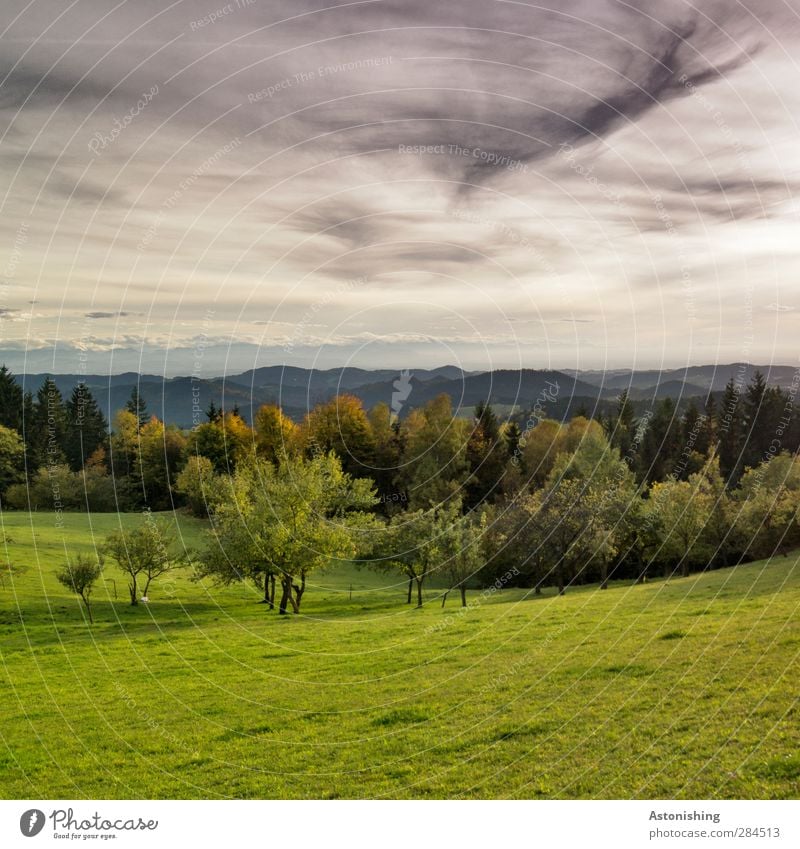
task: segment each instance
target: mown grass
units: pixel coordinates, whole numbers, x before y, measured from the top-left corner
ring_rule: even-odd
[[[71,515],[60,529],[51,514],[4,514],[2,520],[10,560],[29,564],[25,575],[0,589],[0,795],[7,798],[397,797],[588,798],[670,797],[797,798],[800,788],[798,685],[800,570],[796,556],[664,582],[579,588],[560,598],[549,591],[537,598],[513,589],[483,597],[471,591],[472,606],[463,614],[452,597],[443,611],[432,587],[423,610],[406,607],[404,581],[344,566],[318,577],[304,599],[302,617],[280,617],[257,604],[258,592],[243,585],[220,590],[178,575],[153,586],[150,606],[128,607],[123,576],[109,563],[105,582],[95,591],[95,626],[87,626],[80,607],[52,577],[65,551],[88,550],[112,528],[137,517]],[[177,523],[187,547],[200,547],[202,524],[182,517]]]

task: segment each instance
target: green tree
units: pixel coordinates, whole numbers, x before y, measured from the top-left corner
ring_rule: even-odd
[[[132,528],[122,528],[110,534],[104,542],[103,551],[116,561],[121,571],[127,575],[129,583],[129,593],[132,607],[139,604],[138,585],[140,581],[144,582],[142,596],[147,599],[151,583],[158,578],[186,564],[188,559],[185,553],[174,551],[175,535],[172,525],[165,519],[153,517],[148,511],[139,525]]]
[[[290,454],[296,451],[298,440],[297,427],[290,417],[285,415],[279,406],[272,404],[265,404],[258,409],[254,421],[254,428],[256,449],[257,455],[277,464],[285,454]]]
[[[126,404],[124,409],[135,417],[139,426],[143,425],[148,421],[150,417],[147,411],[147,406],[146,402],[140,393],[138,385],[136,385],[131,389],[131,394]]]
[[[176,491],[185,497],[190,510],[196,517],[207,518],[212,513],[222,491],[221,482],[215,473],[211,461],[206,457],[194,455],[189,457],[185,466],[176,479]]]
[[[469,466],[469,476],[466,486],[466,506],[471,510],[486,500],[495,501],[502,493],[505,470],[508,461],[507,444],[501,433],[500,424],[489,403],[480,402],[476,407],[471,432],[467,444],[466,455]]]
[[[108,424],[94,397],[86,384],[81,382],[74,387],[66,406],[66,431],[64,441],[64,452],[71,469],[76,472],[83,468],[89,458],[100,448],[104,448],[108,441]]]
[[[417,587],[417,608],[423,607],[423,586],[426,579],[437,571],[443,561],[444,547],[441,522],[437,520],[437,509],[432,508],[401,512],[392,518],[383,532],[378,560],[372,562],[374,567],[398,569],[408,580],[407,603],[411,603],[413,587]],[[441,514],[452,517],[453,511],[459,509],[460,502],[441,507]]]
[[[285,614],[290,606],[298,614],[309,574],[328,567],[333,561],[353,558],[361,551],[374,525],[374,517],[365,512],[375,505],[373,483],[366,479],[356,479],[343,471],[341,460],[332,452],[311,458],[285,457],[278,466],[259,459],[240,465],[224,489],[219,506],[215,510],[210,542],[199,569],[199,576],[209,576],[225,583],[246,578],[264,581],[274,575],[281,586],[280,613]]]
[[[717,423],[718,453],[721,473],[730,487],[736,486],[743,471],[743,455],[746,433],[740,387],[731,377],[726,386],[717,413]]]
[[[784,452],[770,460],[746,471],[741,480],[740,488],[732,494],[738,511],[736,517],[736,527],[742,537],[742,547],[747,557],[758,558],[768,557],[778,553],[784,553],[800,544],[800,528],[798,524],[798,509],[800,505],[800,458]]]
[[[23,391],[10,371],[4,364],[0,369],[0,426],[22,433],[23,415]]]
[[[652,416],[648,420],[641,443],[641,449],[639,453],[639,467],[640,479],[650,482],[664,480],[672,472],[678,457],[682,452],[680,420],[673,400],[667,397],[657,404]]]
[[[426,509],[440,504],[457,494],[466,481],[469,469],[466,453],[468,439],[469,423],[453,415],[451,398],[443,393],[431,401],[422,409],[415,409],[403,420],[400,430],[403,452],[398,480],[407,493],[411,506]]]
[[[93,625],[93,617],[90,602],[90,597],[94,584],[102,574],[103,564],[103,558],[95,558],[79,553],[72,562],[68,561],[56,572],[56,578],[64,587],[78,595],[85,605],[89,620]]]
[[[144,503],[154,510],[165,510],[172,506],[172,494],[171,487],[184,463],[186,440],[180,430],[173,426],[166,426],[157,417],[152,417],[150,421],[139,428],[138,446],[140,465],[140,475],[143,492]]]
[[[666,578],[679,566],[683,577],[688,577],[693,563],[699,560],[704,543],[702,535],[711,506],[709,493],[697,483],[670,478],[653,484],[649,494],[654,521],[659,523],[661,542],[657,556],[664,564]]]
[[[13,429],[0,425],[0,495],[4,494],[9,487],[24,480],[25,448],[19,433]]]
[[[439,516],[444,554],[442,572],[447,577],[449,589],[443,594],[442,603],[443,608],[450,590],[459,590],[462,608],[467,606],[466,594],[468,582],[476,577],[485,565],[482,543],[488,527],[488,513],[484,510],[461,515],[460,505],[456,502],[448,506],[448,511],[442,511]]]
[[[33,467],[37,468],[42,465],[63,463],[66,459],[64,449],[66,439],[67,417],[63,398],[52,376],[47,376],[37,392],[32,413],[32,427],[30,433],[30,443],[33,449],[31,458]]]

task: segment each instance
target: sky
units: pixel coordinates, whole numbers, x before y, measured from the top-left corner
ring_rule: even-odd
[[[502,0],[329,2],[325,0],[2,0],[0,27],[0,356],[14,371],[109,373],[131,370],[209,377],[271,364],[408,368],[454,364],[468,369],[519,368],[626,369],[744,361],[793,364],[798,361],[800,116],[800,0],[614,2],[610,0]]]

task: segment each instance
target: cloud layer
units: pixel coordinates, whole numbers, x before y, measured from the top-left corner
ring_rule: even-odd
[[[182,370],[189,352],[200,349],[206,374],[275,362],[404,366],[456,362],[467,367],[635,367],[746,359],[794,361],[796,318],[798,138],[798,3],[756,2],[461,2],[458,6],[385,0],[349,3],[243,0],[162,4],[154,0],[27,4],[13,0],[0,11],[0,171],[4,188],[0,269],[0,348],[18,369],[27,351],[67,369],[148,358],[172,372]]]

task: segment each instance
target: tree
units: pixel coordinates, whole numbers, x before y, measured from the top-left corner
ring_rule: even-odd
[[[132,387],[130,398],[126,403],[125,410],[135,417],[139,426],[144,425],[150,417],[147,411],[147,405],[140,393],[138,385]]]
[[[770,460],[746,471],[742,478],[740,487],[733,495],[738,512],[735,525],[742,537],[742,546],[747,556],[756,558],[769,557],[779,552],[783,553],[800,544],[800,528],[798,524],[798,509],[800,505],[800,458],[784,452]]]
[[[253,459],[241,465],[226,485],[214,513],[208,548],[202,559],[198,573],[200,577],[209,576],[223,583],[249,578],[258,582],[274,576],[281,586],[280,614],[286,614],[290,605],[294,613],[299,613],[308,575],[329,566],[333,561],[353,558],[364,548],[369,532],[374,526],[374,517],[365,512],[376,504],[371,480],[354,478],[343,471],[341,460],[332,452],[311,458],[285,457],[278,466],[261,459]]]
[[[64,448],[67,424],[66,410],[61,393],[52,376],[47,376],[37,392],[33,408],[31,430],[29,434],[29,441],[32,446],[32,466],[59,464],[65,461]]]
[[[171,485],[183,464],[186,445],[186,438],[175,426],[167,426],[153,415],[150,421],[140,427],[138,445],[140,464],[140,472],[144,501],[151,509],[160,510],[168,509],[172,506]]]
[[[0,495],[3,495],[10,486],[24,480],[25,448],[19,433],[13,429],[0,425]]]
[[[653,414],[648,420],[641,443],[639,471],[641,479],[650,482],[664,480],[673,470],[676,461],[682,450],[680,435],[680,420],[673,400],[667,396],[657,405]]]
[[[560,423],[551,419],[543,419],[520,438],[519,444],[522,450],[523,463],[526,474],[532,486],[542,486],[552,468],[558,453],[562,450],[564,434]]]
[[[736,486],[743,470],[743,453],[745,441],[745,423],[738,384],[731,378],[726,385],[717,414],[717,435],[719,443],[718,453],[721,473],[730,487]]]
[[[411,505],[424,509],[443,503],[457,493],[465,482],[468,472],[466,452],[469,423],[453,415],[451,398],[447,395],[441,394],[425,405],[424,409],[415,409],[403,420],[400,430],[400,438],[403,444],[402,469],[397,479],[407,492]]]
[[[0,369],[0,426],[22,433],[23,427],[22,415],[23,411],[23,391],[10,371],[4,364]]]
[[[382,536],[382,545],[378,552],[381,557],[372,563],[379,568],[396,568],[408,578],[407,604],[411,603],[413,586],[417,585],[417,608],[423,607],[423,586],[427,577],[436,571],[443,558],[443,549],[442,526],[437,520],[436,508],[401,512],[391,519]],[[447,505],[441,511],[446,515],[452,515],[453,505]]]
[[[89,599],[95,582],[102,575],[103,563],[102,557],[94,559],[84,554],[78,554],[72,562],[67,561],[56,574],[57,580],[65,587],[79,596],[84,603],[90,623],[93,624],[93,617]]]
[[[71,469],[76,472],[83,468],[87,461],[98,449],[106,446],[108,439],[108,424],[94,397],[86,384],[82,382],[74,387],[66,406],[66,430],[64,442],[64,452]]]
[[[296,450],[298,437],[297,427],[290,417],[286,416],[278,405],[266,404],[260,407],[256,413],[254,420],[255,443],[257,455],[264,458],[276,464],[286,453],[292,453]]]
[[[623,389],[617,400],[615,412],[609,417],[608,430],[610,444],[619,450],[624,457],[632,446],[635,429],[635,424],[633,408],[627,389]]]
[[[232,474],[238,464],[253,454],[255,445],[253,433],[240,416],[232,412],[217,417],[214,421],[210,421],[193,428],[187,443],[187,450],[190,455],[203,456],[210,460],[216,474]]]
[[[390,516],[399,505],[407,501],[407,494],[401,487],[398,477],[402,447],[399,422],[393,416],[388,404],[381,402],[371,409],[368,416],[374,442],[373,468],[371,476],[375,482],[385,513]]]
[[[190,456],[184,468],[177,477],[175,488],[177,492],[186,498],[189,508],[194,515],[201,518],[207,518],[217,502],[221,492],[219,480],[215,474],[212,463],[208,458],[201,456]]]
[[[732,501],[719,467],[719,460],[713,448],[711,454],[700,470],[689,477],[689,483],[700,496],[700,503],[705,511],[703,530],[699,536],[695,550],[707,565],[717,564],[721,566],[729,566],[733,556],[741,548],[741,536],[737,530]]]
[[[505,470],[508,459],[507,444],[502,435],[500,425],[489,403],[480,402],[476,407],[472,430],[467,445],[466,454],[470,472],[466,487],[466,500],[468,509],[473,509],[486,500],[496,500],[501,493]]]
[[[170,523],[166,519],[155,518],[147,511],[141,524],[136,527],[128,529],[123,528],[110,534],[105,541],[103,550],[116,561],[120,569],[128,576],[131,605],[135,606],[139,604],[138,582],[141,578],[144,582],[142,597],[147,597],[151,583],[158,578],[186,564],[186,554],[175,554],[171,550],[175,542],[175,534]]]
[[[594,564],[600,572],[601,589],[607,589],[610,563],[618,555],[620,539],[624,536],[623,519],[630,505],[638,496],[635,479],[628,465],[620,456],[619,450],[611,446],[597,423],[592,423],[586,428],[581,423],[582,435],[573,452],[560,454],[547,480],[541,509],[542,517],[550,532],[545,541],[545,548],[552,547],[558,567],[557,577],[573,579]],[[570,438],[568,427],[565,445],[574,444]],[[564,584],[560,579],[559,589],[562,593]]]
[[[468,581],[476,576],[485,564],[481,545],[488,526],[487,514],[485,510],[462,515],[459,503],[452,503],[446,511],[442,511],[439,518],[442,528],[444,555],[442,570],[448,579],[449,589],[443,594],[442,604],[443,608],[450,590],[459,589],[462,607],[467,607],[466,594]]]
[[[709,494],[695,482],[670,479],[652,484],[649,495],[655,519],[658,521],[661,533],[661,544],[657,555],[664,563],[666,578],[680,565],[682,577],[688,577],[692,563],[697,559],[702,543],[702,534],[711,505]]]
[[[375,443],[369,420],[360,400],[353,395],[344,394],[316,407],[307,415],[302,428],[304,443],[308,454],[334,451],[341,460],[343,469],[347,473],[359,476],[370,476],[374,462]]]

